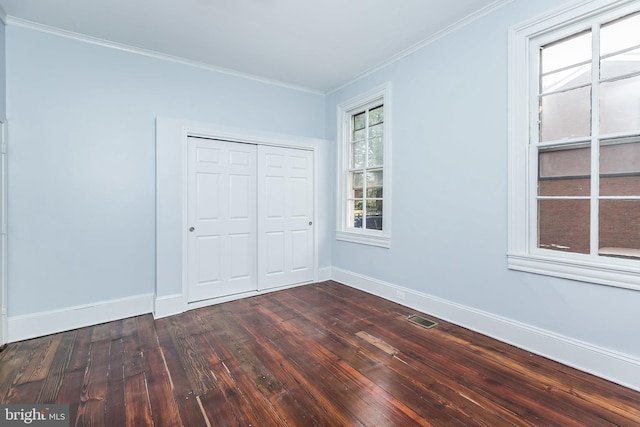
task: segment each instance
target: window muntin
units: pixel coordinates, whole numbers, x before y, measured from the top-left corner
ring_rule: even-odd
[[[640,55],[640,14],[633,13],[611,21],[592,23],[589,28],[540,46],[538,61],[532,65],[538,82],[537,107],[538,114],[532,118],[530,140],[537,153],[531,160],[537,162],[537,188],[533,191],[536,207],[531,216],[536,250],[560,252],[597,257],[621,257],[634,260],[640,259]]]

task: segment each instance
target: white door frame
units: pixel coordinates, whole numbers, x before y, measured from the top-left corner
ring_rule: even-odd
[[[282,147],[287,148],[309,150],[313,152],[314,207],[313,212],[314,219],[313,223],[314,245],[314,281],[318,281],[318,259],[319,254],[317,221],[318,215],[318,171],[317,140],[301,137],[256,132],[219,127],[205,128],[182,126],[182,133],[181,149],[182,157],[182,169],[181,173],[182,191],[182,311],[198,308],[217,303],[230,301],[290,287],[300,286],[298,284],[290,285],[269,289],[264,291],[260,290],[217,298],[212,300],[193,302],[188,301],[187,259],[188,255],[188,225],[187,221],[188,189],[187,146],[189,137],[198,137],[231,142]]]
[[[7,128],[5,119],[0,119],[0,217],[0,346],[6,344],[8,339],[8,324],[7,277],[7,248],[8,224],[7,220],[8,204],[8,188],[7,159],[8,155],[7,144]]]

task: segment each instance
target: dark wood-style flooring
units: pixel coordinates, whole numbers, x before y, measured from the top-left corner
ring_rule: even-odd
[[[410,309],[333,282],[324,282],[195,310],[172,317],[156,320],[146,315],[11,344],[0,355],[0,403],[69,403],[71,425],[118,426],[406,426],[415,425],[452,426],[574,426],[640,426],[640,393],[534,355],[460,327],[441,321],[434,329],[425,329],[405,321]]]

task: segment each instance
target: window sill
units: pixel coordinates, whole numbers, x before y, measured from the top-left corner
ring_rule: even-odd
[[[613,247],[604,247],[599,250],[599,255],[606,256],[623,258],[632,259],[640,259],[640,249],[625,248]]]
[[[391,244],[391,240],[390,236],[386,235],[377,234],[362,232],[340,231],[336,231],[336,240],[368,245],[386,248],[390,248]]]
[[[508,258],[508,269],[533,273],[616,287],[635,290],[640,290],[640,263],[636,261],[628,262],[623,260],[609,259],[583,260],[522,253],[509,253]],[[637,263],[637,266],[631,266],[630,263]]]

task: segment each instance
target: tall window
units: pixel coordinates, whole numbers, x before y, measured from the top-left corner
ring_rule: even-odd
[[[337,239],[386,247],[390,244],[389,222],[390,164],[389,159],[390,155],[389,120],[389,109],[387,104],[389,87],[385,85],[355,99],[349,101],[338,106],[339,130],[338,134],[340,171],[339,176],[338,224]]]
[[[374,106],[351,116],[351,137],[349,155],[349,192],[347,226],[358,229],[383,230],[383,226],[384,152],[384,105],[375,103]]]
[[[640,289],[640,14],[637,2],[621,1],[599,2],[539,21],[512,33],[512,74],[510,84],[512,107],[510,145],[510,267],[523,270]],[[521,84],[529,90],[525,95],[516,84]],[[545,20],[551,29],[544,29]],[[519,46],[526,54],[516,51]]]

